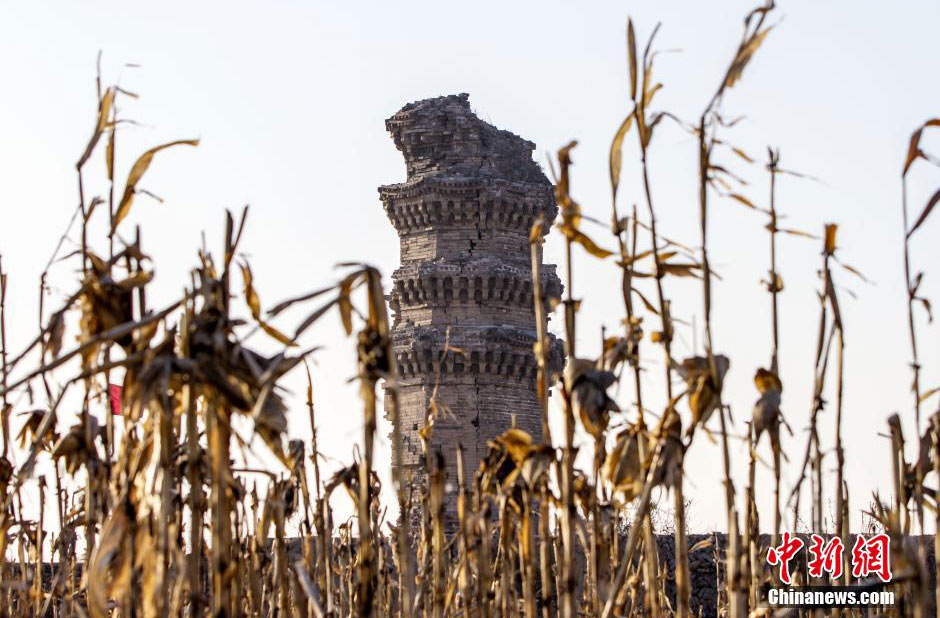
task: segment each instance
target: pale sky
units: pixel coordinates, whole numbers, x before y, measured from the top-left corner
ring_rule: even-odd
[[[153,307],[173,301],[187,283],[203,230],[218,255],[226,209],[252,204],[242,248],[250,258],[262,300],[267,305],[336,280],[336,262],[368,261],[389,275],[399,262],[397,236],[384,215],[375,187],[404,179],[404,164],[382,122],[410,100],[465,91],[480,117],[537,143],[539,161],[574,137],[581,143],[574,153],[573,192],[591,216],[609,220],[607,152],[613,132],[629,109],[625,62],[625,22],[632,15],[642,41],[660,20],[659,48],[682,50],[657,57],[657,78],[665,84],[655,104],[687,120],[697,118],[731,60],[749,0],[616,2],[504,2],[164,2],[160,3],[64,2],[0,4],[0,74],[6,95],[0,122],[0,251],[8,278],[8,334],[12,354],[36,336],[37,280],[76,203],[74,164],[90,136],[95,110],[95,58],[101,49],[103,77],[141,95],[138,101],[123,100],[122,114],[141,123],[118,134],[119,179],[144,149],[174,139],[201,137],[201,146],[159,153],[142,186],[165,199],[163,205],[140,195],[124,229],[138,223],[157,272],[150,296]],[[827,220],[840,223],[840,256],[875,282],[872,286],[839,269],[846,333],[845,444],[854,528],[873,491],[891,491],[885,418],[901,411],[908,434],[913,430],[902,260],[899,171],[912,129],[940,111],[940,57],[936,33],[940,4],[928,1],[892,2],[783,1],[770,21],[778,24],[723,104],[726,115],[747,117],[724,137],[761,160],[768,144],[781,148],[783,166],[821,178],[822,184],[786,178],[779,183],[778,208],[789,217],[784,225],[818,233]],[[769,265],[764,219],[729,200],[713,199],[710,246],[713,265],[722,277],[714,291],[715,345],[732,360],[725,391],[741,434],[757,395],[751,376],[770,356],[769,299],[759,282]],[[811,400],[819,242],[783,237],[779,245],[785,289],[781,298],[781,359],[785,414],[798,436],[786,439],[785,492],[793,485],[802,453]],[[326,347],[316,355],[315,383],[322,451],[337,463],[349,463],[361,426],[352,343],[339,336],[339,319],[330,315],[307,338]],[[698,247],[696,144],[678,129],[663,122],[649,155],[662,234]],[[597,353],[600,325],[615,328],[622,316],[616,268],[577,254],[575,295],[584,297],[577,343],[582,354]],[[686,458],[691,530],[725,529],[719,448],[700,436]],[[937,299],[940,222],[934,217],[914,239],[914,270],[930,268],[921,292]],[[699,283],[669,279],[665,284],[677,317],[701,324]],[[940,385],[940,332],[919,319],[924,388]],[[624,153],[621,211],[642,200],[634,135]],[[923,166],[911,173],[911,210],[918,213],[940,180],[940,171]],[[299,372],[284,381],[293,391],[290,434],[296,438],[310,435]],[[646,344],[647,406],[662,409],[660,350]],[[767,179],[760,166],[725,160],[752,183],[742,191],[760,205],[767,201]],[[87,167],[86,195],[104,194],[103,147]],[[54,306],[74,285],[74,275],[62,266],[52,276]],[[760,470],[762,523],[770,524],[770,473]],[[747,449],[736,442],[732,448],[740,489],[746,474]],[[692,332],[680,326],[675,355],[691,353]],[[545,260],[562,266],[561,245],[554,233]],[[821,418],[824,444],[832,445],[832,406]],[[290,329],[304,316],[296,311],[276,323]],[[613,245],[604,230],[587,228],[601,245]],[[624,386],[620,403],[629,408],[633,390]],[[383,434],[379,455],[388,463],[388,444]],[[936,153],[940,138],[924,140]]]

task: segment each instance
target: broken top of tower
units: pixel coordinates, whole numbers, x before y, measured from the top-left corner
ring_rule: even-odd
[[[408,182],[432,175],[491,178],[512,181],[529,182],[548,187],[552,186],[532,157],[535,144],[508,131],[499,129],[478,118],[471,109],[467,93],[428,99],[408,104],[386,121],[386,127],[406,161]]]

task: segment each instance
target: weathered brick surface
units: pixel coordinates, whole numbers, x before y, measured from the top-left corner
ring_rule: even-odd
[[[393,289],[389,299],[394,316],[393,341],[400,374],[400,421],[404,441],[402,467],[409,477],[422,466],[422,449],[419,434],[434,392],[440,412],[434,422],[431,448],[443,452],[450,481],[454,482],[456,445],[464,445],[467,473],[472,473],[486,452],[486,442],[515,424],[539,440],[541,433],[541,416],[536,392],[535,327],[529,232],[538,216],[551,223],[557,212],[552,185],[532,158],[533,143],[483,122],[471,110],[466,93],[410,103],[385,122],[406,163],[407,181],[378,188],[385,210],[400,237],[401,266],[393,273]],[[553,266],[542,266],[540,276],[544,296],[559,296],[562,288]],[[554,341],[552,357],[556,370],[563,363],[559,344]],[[447,345],[460,351],[443,354]]]

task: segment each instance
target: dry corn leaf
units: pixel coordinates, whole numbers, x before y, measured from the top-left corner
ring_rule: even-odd
[[[136,186],[148,169],[156,153],[167,148],[178,145],[198,146],[199,140],[178,140],[152,148],[140,156],[132,167],[127,179],[122,199],[114,216],[112,227],[112,233],[116,230],[121,221],[126,217],[130,210],[136,191]]]
[[[910,139],[908,152],[905,161],[902,171],[902,177],[907,174],[911,166],[917,158],[922,158],[926,156],[919,148],[920,141],[924,130],[929,127],[940,127],[940,118],[933,118],[927,121],[912,134]]]
[[[638,290],[635,288],[631,291],[638,296],[646,309],[655,315],[659,315],[658,311],[650,301]]]
[[[125,552],[123,547],[130,525],[126,507],[122,504],[113,510],[105,523],[91,559],[87,578],[88,596],[88,608],[92,618],[107,618],[109,614],[109,598],[123,595],[123,589],[130,581],[131,562]]]
[[[245,299],[253,318],[257,321],[258,325],[269,335],[281,343],[290,346],[295,345],[290,338],[274,327],[270,325],[262,318],[261,303],[259,296],[253,285],[253,276],[248,262],[243,262],[240,266],[243,279]]]
[[[622,260],[618,260],[617,264],[622,267],[628,268],[638,261],[653,254],[653,250],[648,250],[641,252]]]
[[[656,254],[656,259],[658,263],[663,264],[673,257],[679,254],[677,251],[662,251]]]
[[[571,164],[571,150],[577,146],[577,140],[573,140],[558,150],[557,156],[560,172],[556,184],[556,194],[558,197],[559,206],[563,208],[567,206],[570,201],[569,193],[570,191],[569,168]],[[576,221],[574,223],[576,228]]]
[[[921,303],[927,313],[928,317],[928,323],[933,323],[932,307],[930,301],[925,297],[915,297],[915,301],[916,300]]]
[[[730,193],[729,197],[748,207],[756,210],[760,210],[751,200],[740,194],[736,193]]]
[[[627,36],[628,48],[628,60],[630,76],[631,100],[636,100],[637,94],[637,72],[638,74],[636,43],[635,33],[632,20],[628,18]]]
[[[54,459],[64,459],[66,470],[73,475],[81,466],[97,456],[94,445],[88,445],[86,441],[86,429],[80,421],[71,427],[68,432],[57,441],[52,450],[51,455]],[[98,422],[94,416],[89,416],[92,439],[98,434]]]
[[[115,130],[113,126],[109,132],[109,136],[106,145],[105,158],[105,162],[107,177],[109,181],[113,181],[114,177],[114,146]]]
[[[306,301],[320,296],[334,289],[334,286],[327,286],[329,287],[322,288],[310,293],[283,301],[268,311],[269,316],[274,317],[296,303]]]
[[[922,393],[919,399],[920,402],[922,403],[929,398],[934,395],[940,392],[940,387],[934,387]]]
[[[624,139],[632,124],[633,116],[632,114],[626,117],[619,127],[612,142],[609,154],[609,169],[613,198],[615,201],[619,185],[622,166],[622,148]]]
[[[512,428],[507,430],[495,439],[494,441],[503,447],[517,466],[521,466],[529,455],[533,447],[533,441],[530,435],[522,429]]]
[[[656,93],[663,87],[662,83],[657,82],[656,84],[648,88],[644,94],[643,105],[644,109],[648,107]],[[648,127],[648,132],[652,132],[653,123]],[[658,116],[654,123],[659,121],[658,120],[662,116]]]
[[[388,320],[384,293],[381,282],[381,273],[375,268],[367,265],[364,270],[367,286],[367,297],[369,310],[367,318],[369,326],[375,329],[381,336],[386,337],[388,334]],[[450,349],[462,353],[459,348],[451,347]]]
[[[578,244],[590,254],[596,257],[603,259],[613,255],[613,252],[609,251],[598,246],[585,234],[579,230],[569,226],[563,225],[561,228],[562,231],[569,240]]]
[[[618,433],[615,446],[608,453],[603,466],[602,472],[605,479],[612,487],[614,492],[623,493],[623,500],[630,501],[638,495],[642,489],[641,464],[639,457],[638,431],[634,426]]]
[[[76,164],[77,169],[81,169],[91,155],[103,132],[107,127],[109,122],[109,118],[115,95],[115,90],[112,88],[107,88],[103,94],[99,102],[97,118],[95,128],[92,136],[83,153]]]
[[[787,228],[777,228],[776,232],[782,233],[790,235],[808,238],[813,239],[818,239],[818,236],[807,232],[795,229]]]
[[[863,282],[871,284],[872,282],[862,273],[856,268],[850,265],[844,263],[836,258],[836,262],[843,268],[863,281]]]
[[[661,263],[658,268],[665,274],[680,277],[691,277],[696,278],[699,276],[695,271],[701,269],[700,264],[690,263]]]
[[[731,147],[732,152],[744,160],[749,163],[753,163],[755,161],[751,157],[742,150],[736,147],[732,146]]]
[[[18,443],[21,449],[25,449],[31,443],[41,444],[45,446],[49,446],[57,441],[58,437],[55,431],[54,424],[49,424],[43,436],[38,435],[46,414],[45,410],[38,409],[19,414],[27,417],[17,436]]]
[[[907,233],[907,237],[910,238],[914,233],[925,221],[940,200],[940,189],[938,189],[931,197],[928,201],[925,207],[912,227]]]
[[[746,180],[739,176],[735,174],[723,166],[719,165],[709,165],[709,171],[717,172],[717,173],[725,175],[739,184],[743,186],[747,186],[749,184]],[[713,177],[717,180],[721,179],[717,177]]]
[[[60,311],[53,315],[48,328],[48,337],[46,341],[45,350],[53,360],[56,359],[61,351],[65,330],[64,312]]]
[[[656,54],[651,55],[652,45],[662,25],[662,22],[657,22],[652,31],[644,49],[643,58],[643,63],[647,73],[650,71],[652,58]]]
[[[688,551],[690,553],[711,547],[714,542],[713,537],[706,537],[693,545]]]
[[[740,78],[744,69],[773,27],[769,26],[753,35],[740,47],[734,60],[728,71],[724,84],[724,88],[732,88]]]
[[[294,340],[300,337],[301,334],[327,312],[331,307],[337,303],[336,299],[333,299],[317,309],[301,322],[295,330],[294,336]]]
[[[646,99],[646,94],[650,86],[651,74],[651,66],[647,64],[644,56],[643,69],[640,88],[637,99],[637,105],[639,109],[637,116],[638,129],[642,139],[645,129],[645,107],[643,104]]]

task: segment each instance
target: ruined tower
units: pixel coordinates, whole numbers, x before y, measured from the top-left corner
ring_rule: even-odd
[[[406,477],[423,463],[420,431],[435,390],[440,412],[433,427],[432,449],[442,451],[451,483],[454,479],[457,443],[464,446],[466,471],[471,477],[487,449],[486,442],[515,424],[538,440],[541,436],[541,414],[536,391],[535,326],[529,233],[539,215],[551,223],[557,212],[552,185],[532,158],[534,143],[484,122],[472,112],[466,93],[409,103],[385,123],[406,163],[407,181],[378,188],[386,212],[400,238],[401,265],[394,273],[390,304],[394,313],[393,340],[400,376],[400,418],[403,441],[402,465]],[[545,265],[540,273],[544,297],[561,295],[561,286],[553,265]],[[551,354],[556,371],[562,363],[558,344]],[[442,354],[446,342],[461,352]]]

